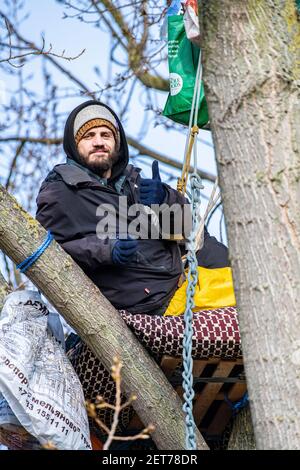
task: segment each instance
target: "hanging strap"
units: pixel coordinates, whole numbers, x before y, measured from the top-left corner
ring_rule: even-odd
[[[202,74],[201,57],[201,50],[200,50],[197,69],[194,88],[193,98],[191,108],[188,131],[188,137],[186,143],[184,155],[184,160],[181,177],[177,180],[177,190],[183,194],[185,194],[190,167],[191,155],[194,148],[194,171],[197,172],[197,135],[199,131],[199,128],[197,124],[198,120],[199,104],[201,89]]]

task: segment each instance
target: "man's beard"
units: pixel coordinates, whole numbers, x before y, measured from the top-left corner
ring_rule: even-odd
[[[119,160],[120,152],[114,151],[108,155],[108,158],[102,159],[104,158],[100,157],[92,162],[86,161],[86,159],[79,154],[79,163],[81,163],[90,170],[94,173],[101,177],[110,169],[112,168],[115,163]]]

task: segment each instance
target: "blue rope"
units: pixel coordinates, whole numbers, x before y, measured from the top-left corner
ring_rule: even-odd
[[[245,392],[245,393],[242,398],[238,401],[237,402],[233,402],[228,398],[227,394],[224,394],[224,398],[226,402],[230,407],[232,410],[234,416],[242,409],[247,405],[249,401],[248,392]]]
[[[193,325],[192,327],[195,288],[198,280],[198,264],[196,254],[196,236],[198,227],[199,217],[200,189],[203,189],[200,176],[193,173],[190,178],[192,197],[192,231],[189,237],[188,252],[187,258],[189,266],[188,279],[188,284],[186,294],[187,298],[184,316],[185,328],[183,342],[183,371],[182,375],[183,379],[184,401],[183,410],[186,415],[185,419],[186,427],[186,450],[196,450],[195,424],[193,414],[193,400],[194,396],[193,381],[192,337],[193,335]]]
[[[28,257],[22,262],[17,265],[17,269],[20,269],[21,273],[24,273],[29,267],[33,265],[36,260],[37,260],[50,244],[53,239],[53,236],[50,231],[49,232],[48,230],[46,239],[44,241],[38,248],[35,252]]]

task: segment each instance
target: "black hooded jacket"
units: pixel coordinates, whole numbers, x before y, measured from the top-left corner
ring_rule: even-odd
[[[114,306],[119,309],[126,309],[133,313],[153,313],[167,303],[175,291],[182,271],[181,254],[177,242],[163,239],[151,239],[139,240],[136,258],[126,265],[113,265],[111,253],[115,240],[99,239],[96,231],[99,220],[96,209],[102,204],[112,204],[118,213],[120,195],[126,196],[128,207],[139,202],[139,194],[140,170],[128,164],[128,148],[123,128],[116,114],[106,106],[118,121],[120,136],[120,157],[112,169],[112,175],[106,184],[98,177],[78,162],[79,158],[73,134],[74,119],[81,109],[91,104],[103,104],[96,101],[88,101],[75,108],[67,119],[64,135],[64,149],[68,158],[67,163],[55,166],[42,183],[37,199],[37,220],[47,229],[51,230],[56,240],[75,260]],[[165,204],[170,205],[175,203],[186,204],[186,200],[181,194],[164,184],[166,192]]]

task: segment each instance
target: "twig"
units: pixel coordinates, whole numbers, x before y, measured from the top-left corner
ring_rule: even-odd
[[[30,43],[22,38],[16,31],[12,24],[4,13],[0,11],[0,15],[4,19],[5,23],[8,33],[8,37],[9,45],[8,43],[9,51],[9,57],[2,59],[0,59],[0,63],[6,62],[16,68],[21,68],[24,64],[15,65],[10,61],[17,59],[24,58],[31,55],[37,55],[50,56],[64,59],[68,61],[74,60],[80,57],[85,51],[84,48],[80,53],[75,56],[71,57],[66,57],[64,54],[65,51],[62,52],[62,54],[58,54],[52,51],[52,44],[50,44],[49,49],[45,52],[45,40],[42,36],[42,47],[39,48],[32,43]],[[16,36],[16,37],[26,43],[33,50],[29,52],[21,54],[13,55],[12,50],[14,46],[12,46],[11,39],[12,31]]]
[[[16,153],[12,161],[10,168],[9,174],[6,182],[5,187],[7,190],[9,187],[10,181],[14,170],[15,170],[17,159],[21,152],[26,142],[24,139],[23,141],[21,141],[17,148]]]
[[[115,409],[112,426],[109,432],[108,437],[102,449],[107,451],[114,437],[117,427],[119,420],[119,416],[121,409],[121,372],[122,364],[118,358],[114,358],[114,364],[111,369],[112,373],[111,375],[116,385],[116,402]]]
[[[96,403],[92,403],[88,402],[86,403],[88,415],[93,418],[100,428],[102,428],[108,436],[102,450],[108,450],[113,440],[118,441],[133,441],[139,439],[148,439],[150,433],[154,431],[155,427],[151,424],[135,435],[133,436],[115,436],[119,420],[120,412],[125,408],[131,405],[132,402],[138,398],[133,394],[122,406],[121,401],[121,374],[122,364],[119,359],[115,356],[113,365],[111,369],[112,371],[111,375],[116,385],[116,401],[115,405],[108,404],[101,396],[97,396]],[[114,410],[114,414],[111,429],[110,429],[97,417],[97,409],[103,409],[108,408]]]

